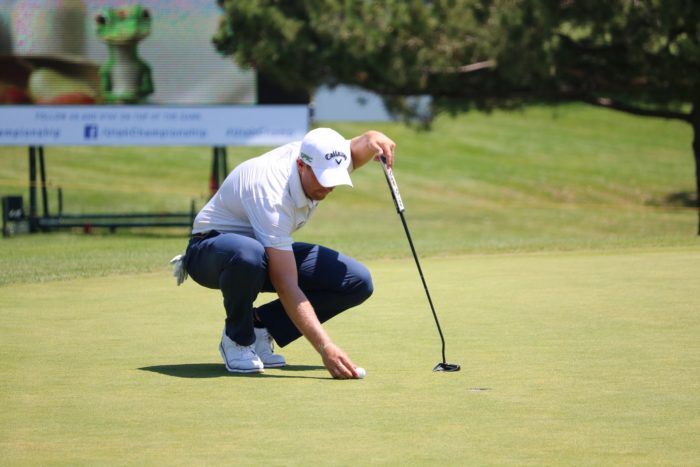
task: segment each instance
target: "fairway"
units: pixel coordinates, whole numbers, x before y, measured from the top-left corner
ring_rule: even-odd
[[[463,365],[460,373],[443,374],[430,372],[440,358],[440,341],[411,258],[366,261],[374,275],[376,294],[364,305],[328,322],[329,333],[368,374],[365,380],[337,381],[330,379],[314,350],[300,340],[282,350],[291,366],[252,376],[227,375],[216,350],[223,320],[219,292],[200,288],[190,280],[177,289],[166,265],[157,272],[10,285],[0,289],[0,363],[1,379],[0,446],[4,465],[90,464],[163,465],[364,465],[499,465],[691,465],[700,463],[697,435],[700,430],[700,356],[697,281],[700,248],[685,246],[596,251],[520,253],[431,257],[422,262],[447,341],[447,360]]]

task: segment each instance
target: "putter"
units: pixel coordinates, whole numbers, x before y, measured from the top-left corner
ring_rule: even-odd
[[[401,219],[411,250],[427,297],[442,344],[442,362],[438,363],[433,369],[434,372],[454,372],[460,370],[460,364],[446,363],[445,350],[445,340],[440,325],[419,261],[404,215],[405,210],[392,169],[387,166],[384,154],[379,156],[387,182],[389,186],[396,209]]]

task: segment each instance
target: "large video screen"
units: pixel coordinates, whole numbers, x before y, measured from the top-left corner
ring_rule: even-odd
[[[240,142],[241,135],[262,135],[273,142],[285,140],[308,127],[308,102],[296,95],[285,99],[286,90],[276,93],[260,88],[268,83],[253,70],[241,67],[230,57],[219,54],[212,43],[223,12],[214,0],[0,0],[0,144],[61,144],[192,144],[203,143],[220,144]],[[202,137],[196,122],[206,123],[209,135]],[[271,102],[259,96],[280,95],[279,102]],[[240,121],[241,126],[226,127],[227,120]],[[212,123],[219,124],[221,133],[214,137]],[[292,116],[288,115],[290,103],[299,104]],[[275,104],[285,104],[282,114]],[[208,116],[210,106],[216,113]],[[279,123],[274,116],[283,114]],[[56,136],[56,129],[61,129],[61,136]]]

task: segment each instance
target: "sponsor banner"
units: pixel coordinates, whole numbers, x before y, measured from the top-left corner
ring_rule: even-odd
[[[128,106],[0,106],[0,146],[66,146],[83,145],[106,146],[168,146],[227,146],[279,145],[296,140],[301,140],[309,128],[309,108],[303,105],[207,106],[151,106],[132,105]]]

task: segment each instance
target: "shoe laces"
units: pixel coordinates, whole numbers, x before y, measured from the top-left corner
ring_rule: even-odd
[[[260,328],[263,330],[259,332],[261,333],[260,337],[266,341],[269,346],[269,353],[274,353],[274,340],[269,332],[265,329]],[[266,346],[264,349],[266,352],[268,349]]]
[[[254,345],[245,346],[239,344],[234,341],[234,344],[244,357],[245,357],[249,356],[246,354],[252,354],[253,356],[256,355],[255,348],[254,350]]]

